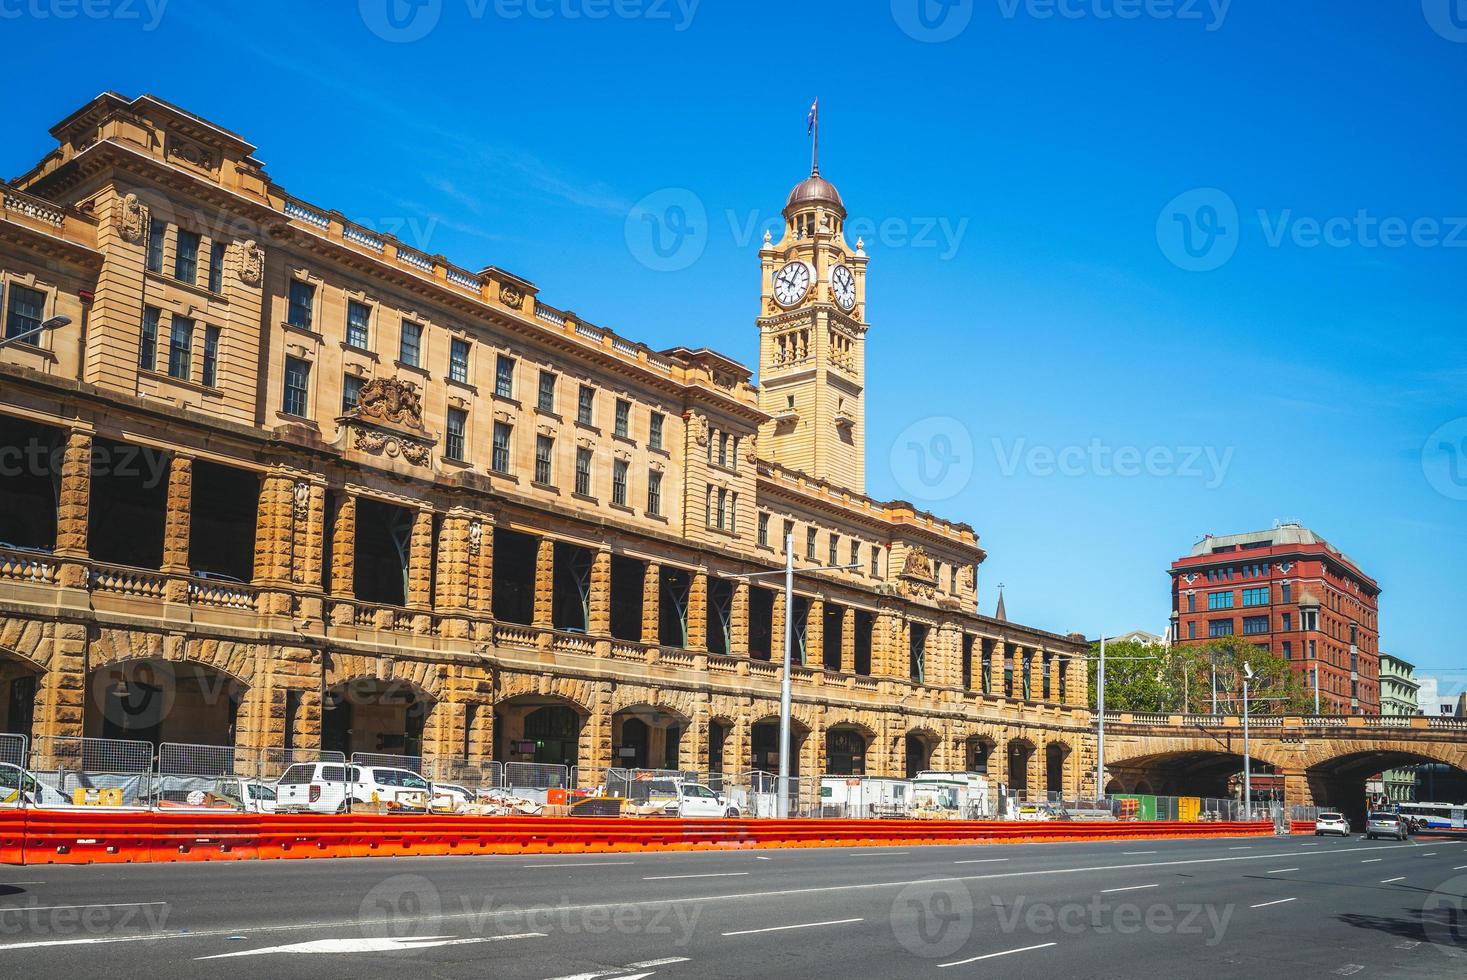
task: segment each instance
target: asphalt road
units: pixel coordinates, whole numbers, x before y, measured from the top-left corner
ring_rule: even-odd
[[[76,867],[0,867],[0,976],[166,977],[239,974],[269,977],[498,977],[537,980],[701,980],[714,977],[1045,977],[1290,976],[1467,977],[1467,840],[1416,840],[1407,844],[1295,837],[1066,844],[787,850],[587,856],[421,858]]]

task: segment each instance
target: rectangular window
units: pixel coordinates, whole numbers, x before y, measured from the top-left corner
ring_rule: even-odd
[[[1281,602],[1286,603],[1291,602],[1291,596],[1292,590],[1291,583],[1287,582],[1281,583]]]
[[[648,443],[650,448],[659,450],[663,448],[664,428],[664,417],[662,413],[653,412],[650,417],[649,424],[649,438]]]
[[[156,358],[159,328],[161,313],[159,309],[152,307],[145,307],[141,325],[139,357],[139,367],[144,370],[154,370],[156,366]]]
[[[1188,633],[1188,639],[1193,640],[1197,639],[1197,625],[1196,621],[1189,621],[1187,625]]]
[[[544,486],[551,486],[553,478],[552,459],[553,455],[554,441],[553,437],[537,434],[535,456],[534,482]]]
[[[1243,633],[1246,635],[1269,633],[1269,618],[1265,616],[1257,616],[1243,618]]]
[[[1196,597],[1195,593],[1188,593],[1187,598],[1187,612],[1196,612]]]
[[[720,488],[717,492],[716,497],[716,527],[721,530],[727,529],[727,500],[728,490]]]
[[[456,382],[467,384],[469,377],[469,365],[470,345],[468,341],[458,338],[452,338],[450,345],[450,356],[449,375],[450,379]]]
[[[1284,660],[1292,660],[1292,641],[1284,641],[1282,644],[1282,652]]]
[[[170,333],[168,373],[170,377],[182,380],[189,380],[191,376],[192,345],[194,321],[189,318],[173,314]]]
[[[289,285],[287,322],[293,326],[308,331],[312,329],[315,286],[309,282],[293,279]]]
[[[218,381],[218,367],[220,332],[219,328],[212,326],[206,327],[203,352],[203,366],[202,383],[208,387],[217,387]]]
[[[812,561],[816,560],[817,529],[813,528],[807,528],[807,534],[805,556],[807,560]]]
[[[1225,592],[1214,592],[1208,594],[1208,610],[1231,609],[1234,605],[1234,593],[1230,591]]]
[[[412,367],[421,367],[421,345],[423,328],[421,324],[406,320],[401,321],[399,360],[402,364]]]
[[[1292,631],[1292,612],[1284,612],[1282,615],[1282,631],[1287,632]]]
[[[629,463],[625,460],[616,459],[613,466],[612,489],[612,503],[621,506],[626,506],[627,494],[627,479]]]
[[[491,468],[494,472],[505,474],[509,473],[510,463],[510,448],[511,426],[507,423],[495,421],[492,438]]]
[[[514,382],[515,359],[506,355],[500,354],[496,360],[495,392],[498,397],[507,398],[513,398]]]
[[[720,432],[718,438],[718,446],[717,453],[718,465],[722,467],[728,467],[729,442],[730,438],[728,434]]]
[[[764,512],[759,512],[757,520],[757,541],[760,547],[768,547],[769,514]]]
[[[44,318],[44,310],[45,296],[43,292],[18,285],[12,285],[5,327],[5,338],[19,337],[39,330]],[[36,335],[28,338],[29,343],[39,343],[40,337]]]
[[[582,384],[579,388],[577,420],[580,424],[593,425],[594,398],[595,392],[591,386]]]
[[[198,254],[201,240],[198,233],[179,229],[177,240],[174,268],[174,278],[181,282],[192,284],[197,281]]]
[[[860,544],[857,542],[852,542],[850,548],[850,559],[849,564],[852,566],[859,566],[860,562]]]
[[[879,578],[880,574],[880,562],[881,550],[879,546],[873,545],[871,549],[870,568],[870,573],[873,578]]]
[[[346,343],[353,347],[364,350],[370,349],[369,327],[371,311],[369,305],[353,300],[348,302],[347,306],[346,327]]]
[[[835,566],[838,564],[838,557],[839,535],[831,532],[828,539],[828,565]]]
[[[460,461],[464,460],[467,422],[467,413],[464,409],[449,408],[447,412],[445,447],[445,455],[448,459]]]
[[[618,398],[615,403],[614,428],[614,434],[619,437],[627,438],[629,434],[630,402]]]
[[[155,218],[150,221],[146,260],[148,271],[158,273],[163,272],[164,249],[166,226],[163,222]]]
[[[223,292],[223,277],[226,252],[226,246],[224,242],[215,241],[211,243],[208,276],[208,289],[212,292],[217,294]]]
[[[658,517],[661,513],[661,487],[663,474],[656,470],[650,470],[648,476],[647,512],[651,515]]]
[[[1209,637],[1214,638],[1230,636],[1234,634],[1234,621],[1230,619],[1209,620]]]
[[[588,448],[578,447],[576,452],[575,471],[575,493],[584,496],[590,496],[592,450]]]
[[[1247,607],[1268,605],[1270,598],[1270,590],[1266,587],[1254,588],[1244,589],[1242,597],[1243,606]]]
[[[343,388],[342,411],[344,415],[356,408],[361,390],[365,382],[364,378],[354,375],[345,375],[343,379]]]
[[[308,361],[288,356],[285,361],[284,388],[282,410],[285,414],[300,417],[306,417],[308,413],[308,400],[310,365]]]
[[[553,372],[542,370],[539,374],[538,399],[537,405],[540,411],[548,413],[555,413],[555,397],[557,376]]]

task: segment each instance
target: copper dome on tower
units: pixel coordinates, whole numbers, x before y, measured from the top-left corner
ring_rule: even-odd
[[[835,186],[821,176],[816,168],[809,177],[797,184],[790,194],[785,211],[786,215],[796,209],[823,204],[843,218],[847,215],[841,196]]]

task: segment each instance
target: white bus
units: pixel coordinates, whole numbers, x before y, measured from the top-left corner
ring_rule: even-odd
[[[1398,808],[1400,815],[1409,820],[1413,830],[1450,830],[1461,831],[1467,828],[1467,805],[1460,804],[1422,803],[1401,803]]]

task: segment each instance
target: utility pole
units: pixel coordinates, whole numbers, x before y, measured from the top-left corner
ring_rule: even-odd
[[[1104,800],[1105,740],[1105,668],[1106,640],[1103,633],[1100,640],[1100,648],[1097,672],[1097,713],[1098,737],[1096,779],[1096,801]]]

